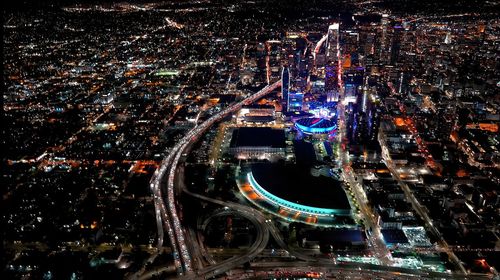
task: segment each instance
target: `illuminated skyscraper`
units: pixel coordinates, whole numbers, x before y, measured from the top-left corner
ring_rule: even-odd
[[[393,35],[392,42],[390,50],[390,64],[395,66],[398,61],[400,52],[401,44],[401,38],[402,26],[398,25],[395,25],[393,31]]]
[[[447,32],[445,37],[444,42],[446,44],[450,44],[451,42],[451,33],[449,32]]]
[[[333,91],[338,91],[338,79],[337,70],[338,66],[336,65],[329,65],[325,66],[325,90],[326,92]]]
[[[386,50],[388,46],[388,26],[390,21],[389,16],[388,14],[383,14],[382,16],[381,23],[382,33],[381,31],[380,46],[379,55],[380,55],[379,59],[383,64],[387,63],[387,50]]]
[[[288,109],[290,84],[290,75],[288,67],[284,66],[282,70],[281,76],[282,84],[282,100],[283,100],[285,104],[284,107],[286,110]]]
[[[360,67],[356,67],[358,68],[343,69],[343,74],[342,79],[343,77],[344,91],[344,96],[348,102],[356,103],[358,98],[358,94],[362,92],[363,79],[364,75],[364,68]]]
[[[369,94],[368,87],[368,77],[365,77],[363,86],[363,90],[361,100],[361,111],[365,113],[367,112],[368,94]]]
[[[328,29],[327,47],[327,62],[331,64],[331,63],[335,63],[338,62],[338,55],[339,45],[338,47],[339,39],[339,24],[337,23],[333,23],[335,24],[330,25]]]
[[[303,104],[304,94],[299,92],[292,92],[294,93],[289,93],[288,97],[287,110],[289,112],[293,112],[302,111],[303,108]]]
[[[332,99],[333,96],[337,96],[339,91],[339,79],[338,81],[339,75],[339,63],[338,65],[340,55],[339,44],[339,23],[335,23],[330,25],[328,29],[328,34],[326,42],[327,65],[325,67],[325,88],[326,94],[328,99]]]

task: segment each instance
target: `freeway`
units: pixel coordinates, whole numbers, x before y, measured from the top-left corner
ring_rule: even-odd
[[[210,255],[207,249],[204,245],[204,237],[200,231],[198,231],[197,234],[197,240],[192,241],[195,242],[200,242],[201,246],[199,246],[200,250],[200,252],[206,260],[210,266],[216,263],[212,255]]]
[[[186,187],[184,183],[184,168],[179,168],[178,178],[178,182],[182,187],[182,189],[185,193],[202,200],[223,206],[225,209],[210,218],[220,215],[233,214],[241,216],[249,220],[257,228],[257,235],[256,240],[252,246],[249,249],[246,254],[239,256],[235,256],[216,264],[211,265],[200,270],[198,270],[198,276],[207,278],[215,276],[226,272],[237,266],[241,265],[252,260],[265,249],[269,239],[268,225],[270,224],[264,215],[253,208],[235,203],[227,202],[204,196],[200,194],[190,192]],[[203,229],[208,223],[210,219],[207,219],[201,227]]]
[[[187,273],[193,273],[192,262],[185,240],[185,233],[182,227],[177,213],[175,195],[174,180],[176,173],[178,163],[186,148],[200,138],[203,133],[215,123],[221,120],[230,113],[234,112],[246,104],[250,104],[264,96],[270,93],[281,85],[281,80],[265,87],[258,92],[231,106],[214,115],[204,122],[198,125],[188,132],[170,151],[169,155],[161,162],[160,166],[155,172],[150,182],[150,186],[154,196],[156,218],[158,233],[158,239],[157,246],[159,250],[164,243],[164,228],[166,229],[172,248],[176,268],[180,274]],[[166,192],[162,193],[162,188],[165,176],[167,180],[166,185]],[[163,199],[164,195],[166,199]]]
[[[239,215],[244,217],[252,222],[258,228],[257,233],[256,240],[252,246],[251,246],[246,254],[239,256],[234,256],[229,259],[214,265],[209,266],[197,272],[199,275],[208,278],[224,273],[230,270],[235,267],[243,264],[252,260],[265,249],[269,239],[269,231],[267,230],[265,221],[262,220],[262,217],[257,217],[248,212],[244,212],[240,210],[227,210],[231,213]]]
[[[293,267],[295,268],[300,267],[305,267],[315,271],[320,270],[323,268],[339,271],[356,271],[362,275],[363,279],[373,279],[373,276],[382,273],[381,277],[388,277],[385,279],[419,279],[417,278],[432,279],[490,279],[493,277],[482,274],[477,274],[473,276],[460,274],[452,274],[422,270],[418,270],[406,268],[385,266],[361,263],[323,263],[319,264],[314,262],[302,262],[298,264],[297,262],[266,262],[264,263],[253,263],[252,268],[256,269],[260,268],[265,269],[271,269]]]
[[[169,272],[173,272],[177,269],[175,267],[169,266],[164,266],[160,268],[154,268],[138,277],[139,280],[144,280],[152,278],[154,276],[161,275],[162,273]]]
[[[190,192],[186,187],[184,183],[184,166],[180,165],[177,169],[177,184],[181,186],[182,191],[190,195],[202,200],[223,206],[224,210],[219,214],[233,214],[241,216],[247,219],[254,224],[257,230],[257,235],[256,240],[254,243],[244,255],[239,256],[235,256],[217,264],[213,264],[198,271],[197,273],[198,277],[209,278],[224,273],[253,259],[265,249],[269,239],[269,232],[268,227],[271,227],[271,229],[273,236],[277,235],[279,231],[277,229],[263,214],[253,208],[235,203],[227,202],[204,196],[200,194]],[[200,227],[203,228],[208,224],[209,220],[208,220]],[[185,151],[189,149],[191,145],[189,145]],[[281,243],[284,243],[280,236]]]
[[[162,196],[161,186],[160,186],[162,175],[166,172],[168,163],[172,161],[173,155],[171,152],[162,162],[159,169],[155,171],[150,181],[150,187],[154,197],[155,214],[158,234],[157,247],[157,253],[161,251],[164,242],[165,228],[170,240],[173,240],[174,238],[172,227],[167,216],[168,215]],[[174,259],[175,266],[178,268],[182,265],[178,257],[178,248],[172,244],[172,252],[175,258]],[[157,254],[153,255],[156,256]]]
[[[177,214],[174,201],[175,176],[178,164],[183,154],[185,154],[185,150],[189,147],[201,137],[203,133],[215,123],[221,120],[229,114],[239,109],[246,104],[250,104],[264,96],[270,93],[281,85],[281,80],[265,87],[258,92],[237,103],[232,105],[211,117],[203,123],[193,128],[174,148],[176,154],[170,165],[170,170],[167,183],[168,198],[167,203],[171,215],[170,216],[175,227],[175,236],[180,249],[184,264],[184,268],[187,272],[191,271],[191,263],[188,250],[184,240],[184,235]]]
[[[328,35],[324,35],[317,43],[313,52],[314,65],[316,65],[316,55],[320,52],[321,48],[324,43],[328,38]]]
[[[283,240],[278,228],[260,212],[254,208],[236,203],[223,201],[190,192],[186,187],[184,183],[184,179],[183,168],[179,168],[178,183],[184,192],[199,199],[226,207],[227,213],[233,213],[238,214],[252,221],[257,227],[259,231],[269,231],[279,246],[301,261],[273,263],[271,267],[275,268],[283,264],[283,267],[294,266],[292,267],[302,268],[311,266],[358,271],[360,268],[364,270],[362,274],[365,277],[380,274],[384,276],[393,278],[403,274],[414,278],[422,276],[432,278],[438,277],[445,279],[451,278],[456,279],[466,278],[466,276],[457,274],[452,275],[444,273],[423,271],[413,269],[380,265],[367,264],[355,262],[342,262],[336,263],[329,259],[322,259],[304,254],[292,248],[287,246]],[[252,259],[264,250],[267,243],[268,235],[265,240],[261,240],[259,236],[249,252],[245,255],[231,258],[215,265],[210,266],[198,272],[199,277],[209,278],[226,272]],[[479,279],[487,279],[489,278],[481,274]],[[201,227],[203,228],[209,222],[206,221]]]

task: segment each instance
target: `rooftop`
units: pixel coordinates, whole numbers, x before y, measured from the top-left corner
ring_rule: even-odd
[[[345,193],[341,186],[339,181],[323,176],[315,177],[311,175],[309,169],[301,168],[296,165],[261,163],[252,165],[252,172],[255,179],[258,183],[270,193],[285,200],[307,206],[332,209],[351,209]]]
[[[285,134],[284,130],[280,129],[274,129],[266,127],[243,127],[234,130],[232,134],[230,145],[231,148],[240,147],[263,147],[284,148],[286,147],[285,138]]]

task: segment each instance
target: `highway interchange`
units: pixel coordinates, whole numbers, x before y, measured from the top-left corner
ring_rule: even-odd
[[[178,164],[186,148],[196,141],[204,132],[214,124],[229,114],[239,109],[242,105],[251,103],[270,93],[281,85],[279,81],[265,87],[258,92],[237,103],[232,105],[216,114],[211,117],[203,123],[196,126],[190,131],[171,149],[169,154],[161,163],[160,168],[156,170],[150,182],[150,186],[154,195],[154,199],[158,237],[157,246],[159,250],[163,246],[165,233],[166,230],[171,244],[176,268],[180,275],[193,273],[192,262],[185,240],[185,233],[180,223],[176,207],[174,192],[175,191],[174,180]],[[165,195],[161,188],[165,186],[165,175],[167,175]]]

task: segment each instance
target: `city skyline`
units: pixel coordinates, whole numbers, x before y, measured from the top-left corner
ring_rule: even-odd
[[[82,279],[108,277],[119,279],[495,279],[499,277],[500,228],[500,116],[500,37],[499,4],[486,1],[438,3],[434,1],[243,1],[64,1],[20,2],[4,13],[3,29],[4,111],[2,182],[2,278]]]

